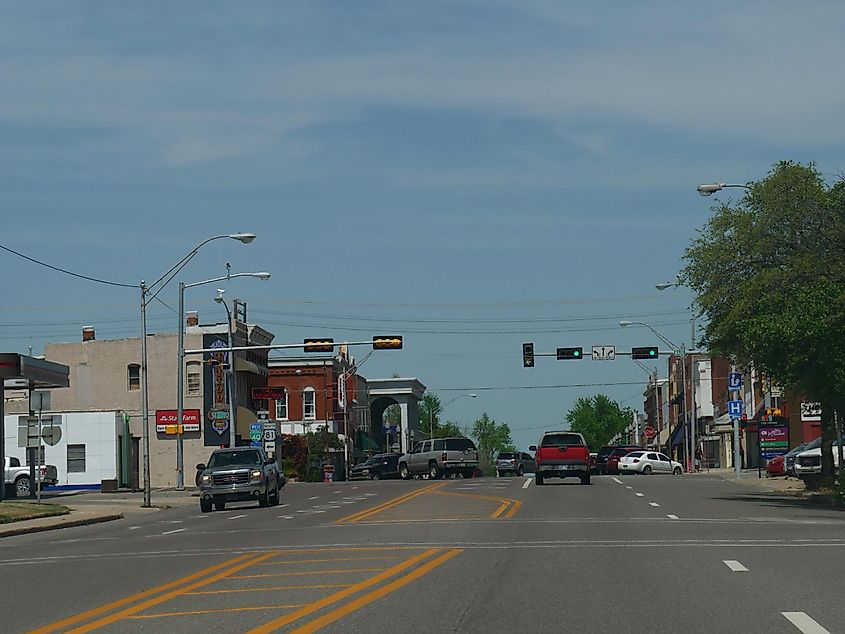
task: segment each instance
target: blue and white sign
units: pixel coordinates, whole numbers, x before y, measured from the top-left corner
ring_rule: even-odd
[[[263,426],[262,427],[262,423],[258,422],[260,423],[251,423],[250,426],[251,431],[261,431]]]
[[[743,384],[742,374],[738,372],[731,372],[729,374],[728,389],[731,391],[736,391],[741,389]]]
[[[743,408],[743,404],[741,400],[729,400],[728,403],[728,413],[730,418],[739,418],[742,416]]]

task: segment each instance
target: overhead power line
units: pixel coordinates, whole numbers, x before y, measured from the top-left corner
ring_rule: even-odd
[[[26,255],[0,244],[0,248],[19,257],[49,269],[78,278],[102,284],[127,288],[138,288],[138,284],[128,284],[99,279],[77,273],[49,264]]]

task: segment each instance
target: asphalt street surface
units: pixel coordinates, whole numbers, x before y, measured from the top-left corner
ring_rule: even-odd
[[[107,523],[0,539],[0,583],[5,595],[0,629],[5,634],[16,632],[366,632],[719,632],[845,632],[845,608],[841,588],[845,566],[845,512],[809,505],[796,498],[705,476],[601,476],[585,487],[575,479],[553,480],[538,488],[531,478],[288,484],[279,507],[261,508],[254,504],[229,504],[224,512],[200,513],[198,500],[182,492],[172,508]]]

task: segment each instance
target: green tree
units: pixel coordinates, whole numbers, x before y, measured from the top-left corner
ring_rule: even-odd
[[[493,471],[493,458],[498,452],[515,450],[512,440],[509,426],[505,423],[498,423],[485,412],[474,423],[471,435],[476,441],[478,446],[480,467],[486,473]]]
[[[834,411],[842,415],[845,392],[845,264],[845,185],[841,180],[829,187],[816,167],[787,161],[776,164],[764,180],[751,184],[746,195],[736,203],[720,203],[713,208],[714,214],[686,251],[682,280],[696,292],[695,303],[707,320],[701,342],[714,353],[734,358],[741,367],[761,369],[778,383],[809,400],[822,402],[822,474],[829,483],[833,474],[831,442],[835,434]],[[839,484],[845,487],[845,469]]]
[[[609,443],[613,438],[622,433],[632,420],[633,414],[631,408],[621,408],[617,402],[612,400],[604,394],[598,394],[592,397],[580,397],[566,415],[565,419],[568,423],[571,430],[582,434],[591,450],[596,450],[600,447]]]
[[[418,404],[418,418],[421,431],[428,437],[432,437],[432,423],[433,425],[433,437],[463,437],[464,434],[458,425],[451,421],[440,422],[440,416],[443,412],[443,408],[439,396],[435,394],[426,393]]]

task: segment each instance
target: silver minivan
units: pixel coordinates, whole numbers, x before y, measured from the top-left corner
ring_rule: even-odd
[[[411,451],[400,457],[398,466],[400,477],[407,480],[414,475],[427,475],[431,479],[437,479],[444,475],[461,474],[466,478],[472,478],[478,467],[478,452],[471,439],[460,437],[455,438],[439,438],[416,443]]]

